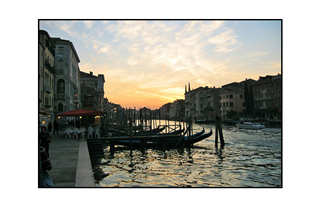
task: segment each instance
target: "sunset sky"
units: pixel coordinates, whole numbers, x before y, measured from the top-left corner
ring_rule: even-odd
[[[200,86],[218,87],[233,82],[239,82],[247,78],[257,80],[260,76],[281,74],[281,21],[253,21],[233,21],[229,20],[223,21],[208,20],[204,21],[107,21],[61,21],[40,21],[40,29],[47,31],[51,37],[58,37],[71,41],[74,45],[81,62],[79,66],[81,71],[88,73],[92,71],[94,75],[105,74],[105,95],[110,101],[128,108],[138,108],[146,106],[152,109],[156,109],[169,102],[179,99],[184,99],[185,85],[191,84],[191,88],[195,89]]]

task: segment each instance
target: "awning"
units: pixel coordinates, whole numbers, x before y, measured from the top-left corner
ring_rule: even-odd
[[[104,114],[100,111],[93,111],[81,109],[76,109],[78,110],[67,111],[69,112],[64,112],[56,114],[56,116],[95,116]]]

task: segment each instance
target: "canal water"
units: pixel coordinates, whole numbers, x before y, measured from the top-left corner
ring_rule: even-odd
[[[200,131],[204,128],[206,134],[212,128],[213,132],[212,136],[200,142],[196,143],[190,152],[186,147],[182,153],[175,149],[163,151],[155,149],[147,149],[144,155],[138,150],[134,150],[132,156],[130,156],[130,150],[126,149],[116,151],[112,159],[108,158],[109,152],[109,146],[105,150],[105,156],[97,167],[101,175],[96,181],[96,187],[282,187],[282,182],[281,131],[281,129],[275,128],[269,128],[258,130],[249,130],[239,129],[235,126],[223,125],[223,132],[225,143],[224,147],[215,148],[215,124],[193,124],[193,133]],[[169,124],[176,124],[171,120]],[[165,124],[163,120],[160,124]]]

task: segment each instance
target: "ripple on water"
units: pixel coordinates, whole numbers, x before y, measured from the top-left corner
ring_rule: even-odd
[[[229,127],[224,129],[224,135],[226,143],[225,147],[216,149],[214,145],[214,135],[204,141],[197,143],[190,153],[185,150],[182,154],[175,150],[170,150],[162,151],[151,149],[146,150],[146,154],[142,155],[140,151],[134,149],[132,158],[129,150],[116,151],[114,159],[103,159],[99,167],[106,176],[97,181],[97,186],[104,187],[281,187],[281,130],[240,130],[236,128]],[[203,127],[198,127],[199,131]],[[204,129],[208,131],[208,127]]]

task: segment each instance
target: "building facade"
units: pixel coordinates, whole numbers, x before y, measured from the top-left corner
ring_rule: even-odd
[[[165,104],[159,108],[160,118],[161,119],[168,119],[169,117],[170,110],[172,106],[173,103],[167,103]]]
[[[270,121],[274,121],[278,122],[281,121],[281,117],[282,95],[282,87],[281,74],[279,74],[274,76],[268,75],[264,77],[260,76],[258,81],[253,85],[254,105],[255,109],[260,109],[260,118]]]
[[[55,90],[54,92],[55,82],[55,72],[56,74],[55,65],[55,46],[51,39],[51,38],[47,32],[43,30],[39,30],[39,41],[38,50],[39,54],[38,59],[39,84],[39,92],[38,90],[39,98],[39,121],[43,123],[46,127],[49,121],[53,122],[54,118],[54,98]]]
[[[221,105],[220,112],[222,120],[228,120],[232,118],[233,117],[227,117],[228,112],[235,111],[237,114],[242,112],[246,109],[244,95],[244,90],[240,88],[222,88],[220,91],[220,107]]]
[[[59,38],[51,38],[56,47],[56,54],[55,63],[57,72],[55,78],[55,111],[58,113],[77,109],[81,108],[81,100],[80,75],[80,71],[79,66],[80,60],[77,53],[75,48],[72,42]],[[61,121],[65,121],[65,117],[61,117]]]
[[[88,73],[82,72],[80,71],[81,90],[86,90],[81,92],[81,100],[83,107],[84,107],[91,110],[104,112],[104,85],[105,81],[104,76],[103,74],[98,74],[98,76],[94,76],[92,72]]]
[[[218,90],[214,87],[212,88],[207,86],[198,88],[193,90],[190,90],[190,84],[187,92],[187,89],[185,92],[185,116],[186,118],[191,117],[193,121],[194,120],[198,121],[203,120],[207,120],[212,119],[212,115],[208,112],[214,110],[214,104],[213,106],[214,101],[213,94],[214,90]]]
[[[181,99],[177,99],[177,100],[173,102],[169,110],[169,119],[174,120],[184,120],[185,114],[185,100]]]

